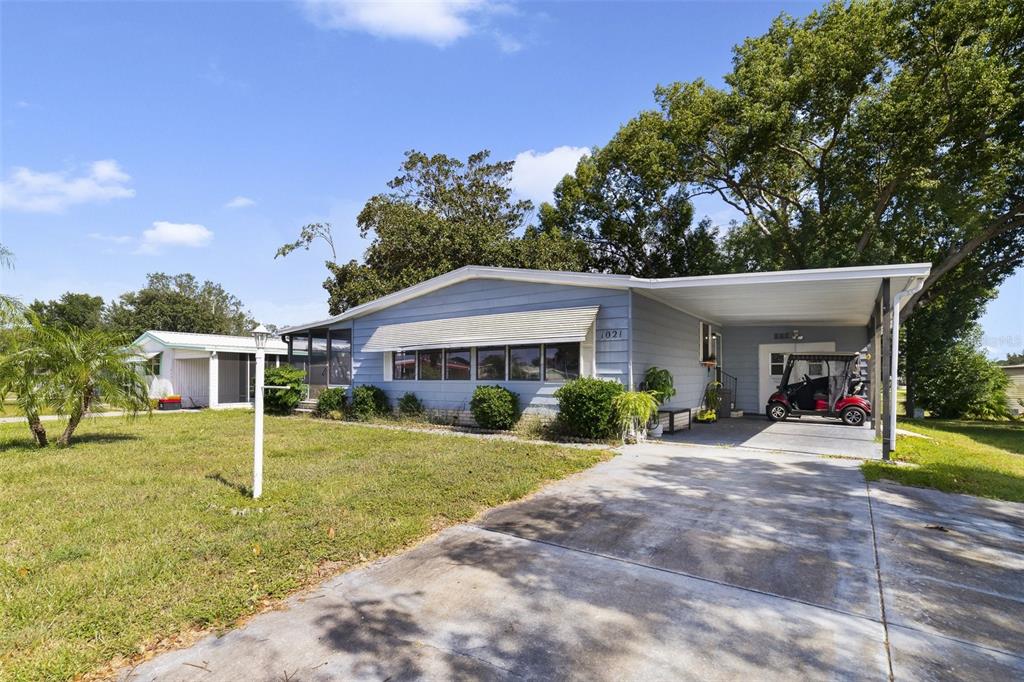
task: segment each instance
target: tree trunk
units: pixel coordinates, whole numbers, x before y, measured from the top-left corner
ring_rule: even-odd
[[[915,379],[914,374],[910,367],[910,363],[907,363],[905,374],[906,387],[905,412],[907,418],[913,418],[916,405],[916,400]]]
[[[27,417],[29,427],[34,439],[39,447],[46,447],[48,443],[46,431],[38,415],[34,414],[29,414]]]
[[[91,402],[91,387],[86,389],[83,399],[77,408],[72,413],[64,431],[59,438],[57,442],[58,446],[65,447],[69,445],[72,436],[82,418],[87,412]]]

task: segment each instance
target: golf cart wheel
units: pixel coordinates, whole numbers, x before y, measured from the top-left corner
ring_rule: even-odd
[[[866,413],[860,407],[847,407],[842,411],[840,416],[844,424],[851,426],[862,426],[866,419]]]
[[[774,402],[769,404],[766,410],[766,414],[769,420],[776,422],[785,420],[788,415],[789,410],[785,405],[779,402]]]

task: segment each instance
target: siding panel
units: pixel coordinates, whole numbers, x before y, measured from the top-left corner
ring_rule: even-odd
[[[363,347],[378,326],[438,318],[598,305],[596,352],[596,369],[598,376],[624,381],[627,374],[628,344],[624,341],[601,341],[601,330],[626,329],[628,322],[628,293],[623,290],[479,279],[454,284],[443,289],[353,320],[353,361],[354,385],[373,384],[383,388],[393,402],[406,392],[414,392],[429,409],[467,410],[472,393],[478,385],[499,383],[519,394],[522,407],[529,412],[550,412],[558,407],[552,393],[562,384],[539,382],[411,381],[383,382],[383,353],[362,352]]]

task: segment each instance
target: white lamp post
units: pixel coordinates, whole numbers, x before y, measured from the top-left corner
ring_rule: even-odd
[[[252,494],[254,499],[259,498],[262,493],[263,471],[263,446],[265,349],[270,333],[261,323],[252,332],[255,341],[256,349],[255,357],[256,361],[256,373],[254,403],[255,413],[254,454],[254,466]]]

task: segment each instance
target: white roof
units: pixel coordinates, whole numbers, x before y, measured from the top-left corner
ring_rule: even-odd
[[[438,348],[479,347],[493,345],[583,342],[598,313],[599,305],[574,308],[552,309],[438,319],[378,326],[363,347],[363,352],[378,352]]]
[[[615,289],[632,289],[702,319],[720,324],[750,325],[788,323],[792,322],[843,325],[867,325],[883,279],[890,278],[892,294],[911,288],[929,275],[930,263],[917,263],[731,274],[657,279],[640,278],[624,275],[467,266],[350,309],[334,317],[282,329],[277,333],[284,334],[329,325],[365,315],[463,281],[475,279],[490,279]]]
[[[256,347],[254,338],[250,336],[242,336],[150,330],[145,332],[134,341],[132,345],[139,346],[149,338],[168,348],[226,352],[255,353]],[[287,344],[276,338],[269,338],[265,349],[268,353],[277,354],[287,354]]]

